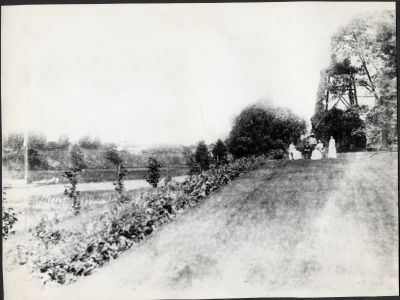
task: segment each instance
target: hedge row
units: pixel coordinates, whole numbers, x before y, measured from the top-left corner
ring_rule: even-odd
[[[242,174],[256,169],[266,162],[265,156],[242,158],[225,165],[215,166],[199,175],[192,175],[185,181],[181,183],[173,182],[164,187],[155,189],[150,192],[142,194],[139,202],[124,203],[117,206],[112,212],[102,215],[95,225],[99,230],[90,238],[77,235],[67,241],[67,232],[63,230],[56,230],[50,227],[46,229],[43,222],[36,228],[35,233],[45,247],[42,247],[45,251],[63,241],[71,248],[64,252],[70,255],[58,255],[51,258],[47,255],[40,255],[41,259],[35,260],[34,265],[43,274],[42,278],[46,281],[55,281],[61,284],[66,284],[74,282],[78,276],[86,276],[90,274],[109,260],[117,258],[120,253],[128,249],[135,243],[139,242],[163,224],[169,221],[190,206],[195,206],[211,193],[217,190]],[[72,247],[74,238],[77,243],[81,243],[81,247]],[[83,246],[82,241],[91,241]]]

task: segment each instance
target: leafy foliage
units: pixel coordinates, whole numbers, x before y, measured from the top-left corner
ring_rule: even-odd
[[[82,137],[81,137],[78,142],[79,146],[84,149],[88,149],[95,150],[100,149],[101,145],[101,141],[96,137],[92,137],[87,135]]]
[[[296,116],[290,110],[275,107],[266,102],[262,102],[252,105],[246,108],[235,118],[233,127],[230,133],[228,141],[228,148],[235,158],[242,157],[249,155],[257,155],[266,154],[271,150],[285,150],[289,144],[290,140],[300,135],[305,129],[305,121]]]
[[[124,181],[127,176],[128,173],[126,169],[123,165],[123,160],[117,151],[117,150],[113,149],[110,149],[105,152],[105,158],[115,166],[116,166],[117,170],[117,178],[115,182],[113,183],[115,187],[115,191],[119,194],[120,201],[125,201],[126,199]]]
[[[186,164],[188,167],[189,168],[188,175],[192,175],[201,173],[201,168],[200,164],[196,161],[194,154],[190,154],[186,159]]]
[[[33,170],[46,169],[48,166],[48,164],[44,156],[39,149],[33,148],[28,148],[28,159],[29,169]]]
[[[76,167],[73,167],[63,172],[65,173],[62,175],[67,179],[71,186],[68,188],[64,189],[64,194],[69,197],[72,201],[72,205],[75,211],[75,214],[79,214],[80,208],[80,202],[78,197],[81,193],[77,190],[77,186],[79,179],[79,175],[80,169]]]
[[[47,140],[46,136],[40,133],[29,133],[28,142],[28,148],[32,148],[38,150],[46,150]]]
[[[6,202],[7,204],[6,197],[6,192],[4,189],[2,192],[2,201],[3,205],[2,214],[2,238],[7,239],[9,235],[14,233],[13,229],[12,231],[13,226],[18,219],[17,220],[16,214],[13,209],[14,208],[8,207],[6,207]]]
[[[78,145],[73,145],[70,152],[70,159],[72,166],[80,170],[85,169],[87,166],[85,162],[84,154],[82,150]]]
[[[123,161],[117,150],[113,149],[109,149],[111,150],[107,150],[104,155],[105,159],[112,163],[114,166],[118,166],[118,165],[122,164]]]
[[[147,167],[148,169],[148,173],[146,177],[146,181],[151,184],[154,188],[157,187],[161,177],[160,169],[161,165],[157,160],[153,158],[149,158]]]
[[[126,178],[128,173],[126,169],[123,165],[122,162],[121,164],[117,166],[117,180],[113,183],[115,187],[115,191],[119,194],[119,197],[120,201],[124,201],[128,199],[127,198],[125,194],[126,191],[124,181]]]
[[[228,150],[226,146],[222,140],[218,139],[212,150],[213,157],[215,161],[219,164],[220,163],[226,163],[227,161]]]
[[[375,98],[375,104],[368,113],[368,127],[376,127],[380,128],[382,133],[381,142],[383,147],[387,147],[391,136],[395,141],[397,100],[396,61],[396,39],[395,16],[394,12],[387,11],[357,18],[339,30],[332,40],[332,52],[337,56],[338,60],[349,59],[357,70],[357,84],[364,89]]]
[[[200,141],[197,146],[194,156],[194,158],[197,163],[203,171],[209,169],[211,161],[211,159],[207,146],[204,142],[205,141]]]
[[[136,202],[122,202],[111,211],[94,218],[88,223],[86,222],[73,231],[61,229],[57,220],[44,219],[35,229],[33,234],[38,244],[34,249],[29,249],[28,254],[32,256],[29,260],[32,268],[40,272],[44,281],[55,281],[61,284],[68,284],[76,281],[78,276],[86,276],[109,261],[118,257],[120,253],[130,248],[134,243],[138,243],[165,223],[169,222],[188,207],[197,205],[210,194],[239,176],[257,168],[266,162],[265,156],[244,158],[217,167],[213,166],[207,171],[190,177],[182,183],[172,182],[162,188],[158,188],[142,194]]]

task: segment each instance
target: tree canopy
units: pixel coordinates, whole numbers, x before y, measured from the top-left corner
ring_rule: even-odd
[[[200,141],[197,146],[194,156],[194,158],[197,164],[200,166],[201,170],[208,170],[210,166],[211,160],[211,159],[207,146],[204,141]]]
[[[332,57],[332,64],[321,76],[321,81],[325,81],[325,90],[340,96],[348,90],[351,84],[361,89],[374,98],[374,105],[368,109],[366,115],[367,129],[367,134],[376,132],[379,127],[381,134],[380,141],[383,147],[387,147],[389,142],[396,140],[397,96],[396,61],[396,48],[395,13],[390,11],[370,14],[355,19],[343,27],[333,36],[331,45]],[[350,102],[357,96],[348,92]],[[322,87],[319,92],[317,102],[321,101],[321,93]],[[327,74],[332,78],[329,82],[324,78]],[[316,106],[321,109],[321,103]],[[354,103],[356,107],[359,103]]]
[[[306,129],[306,122],[287,109],[275,107],[268,102],[259,102],[259,103],[248,106],[235,118],[233,126],[228,139],[228,148],[230,153],[235,157],[241,157],[249,155],[255,155],[266,154],[271,150],[285,150],[291,140],[296,139]]]
[[[217,162],[218,163],[223,163],[227,161],[227,158],[228,150],[226,146],[222,140],[220,139],[218,139],[216,143],[212,149],[212,153],[214,158]]]

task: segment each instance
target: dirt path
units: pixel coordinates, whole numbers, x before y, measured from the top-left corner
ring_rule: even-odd
[[[198,207],[189,210],[141,244],[133,248],[89,277],[83,278],[73,285],[47,291],[43,296],[60,299],[60,294],[77,299],[183,298],[302,296],[336,296],[391,295],[398,294],[398,270],[397,161],[379,162],[358,160],[353,162],[311,161],[285,162],[253,173],[239,179],[212,196]]]

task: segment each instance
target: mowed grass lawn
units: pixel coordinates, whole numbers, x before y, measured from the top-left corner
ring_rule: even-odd
[[[56,293],[68,293],[68,297],[79,299],[130,299],[134,297],[168,298],[191,297],[196,298],[262,296],[331,296],[398,295],[398,236],[397,153],[374,156],[369,153],[355,153],[342,159],[313,161],[281,161],[268,163],[264,168],[239,178],[212,195],[197,207],[188,210],[174,221],[152,235],[144,242],[132,248],[116,260],[100,269],[93,275],[83,278],[73,285],[59,288]]]

